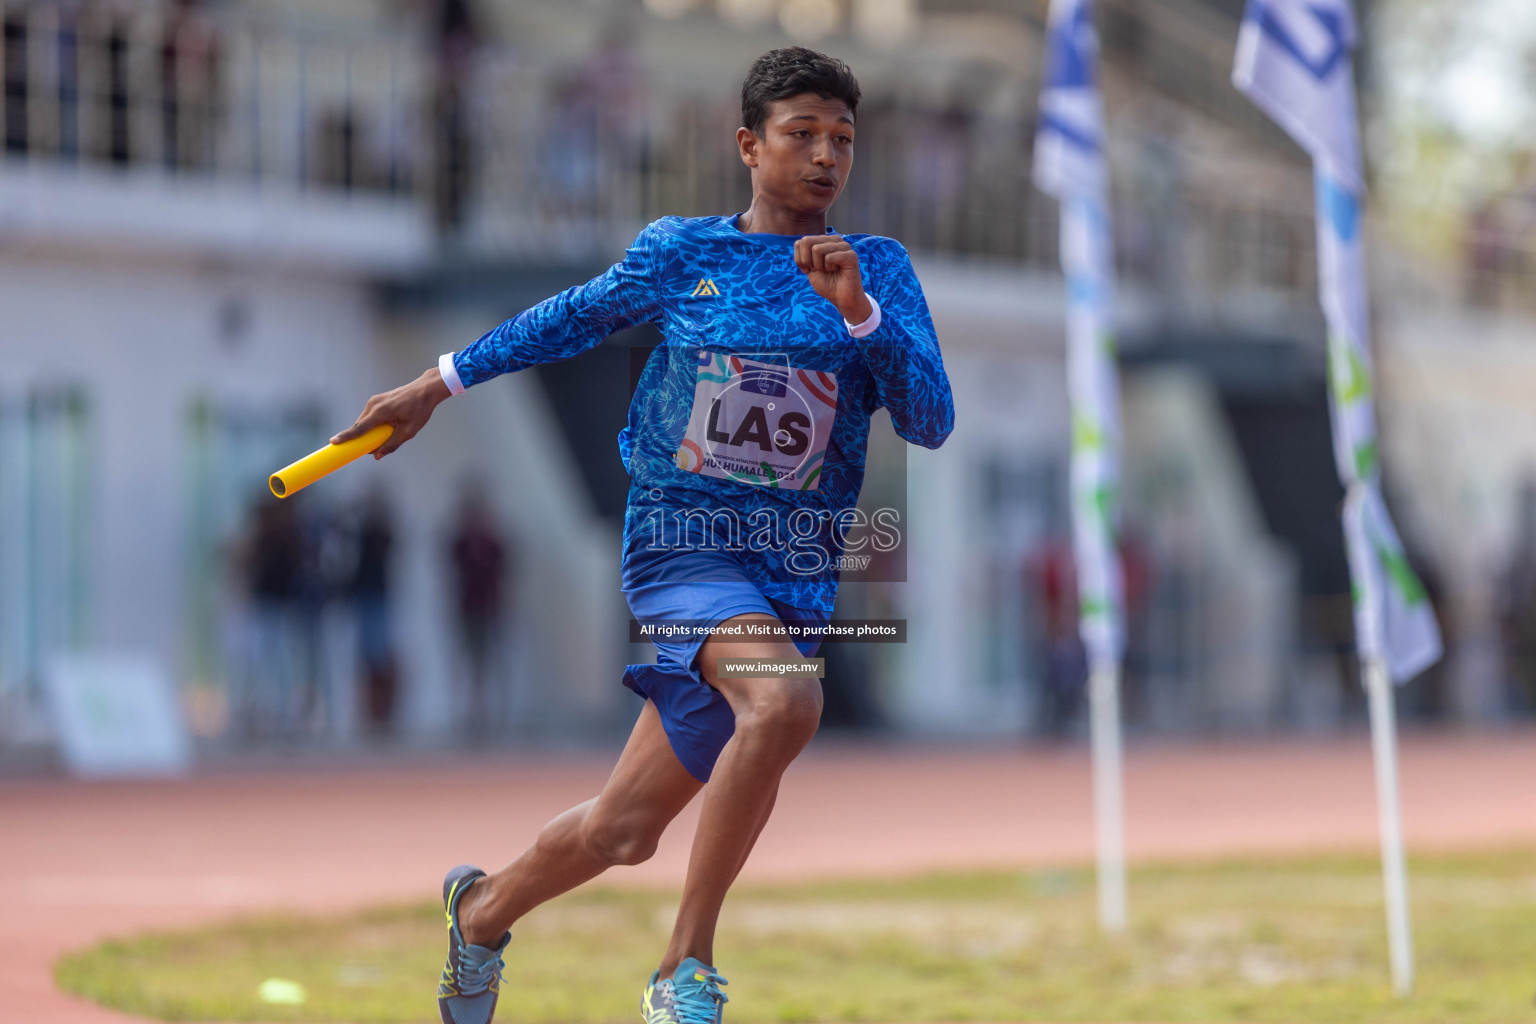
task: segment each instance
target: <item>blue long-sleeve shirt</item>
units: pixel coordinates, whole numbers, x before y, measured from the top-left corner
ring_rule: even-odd
[[[862,482],[870,416],[885,406],[900,437],[936,449],[953,429],[954,406],[927,303],[904,247],[891,238],[859,234],[843,236],[859,255],[864,288],[878,306],[878,326],[852,331],[832,304],[817,294],[792,258],[796,236],[742,233],[734,217],[662,218],[644,228],[622,261],[592,280],[547,299],[494,329],[454,356],[445,373],[467,388],[499,374],[576,355],[622,328],[656,322],[665,338],[644,366],[618,446],[632,480],[625,520],[625,571],[677,548],[707,546],[732,550],[749,577],[766,595],[798,607],[831,611],[845,542],[862,528],[854,511]],[[907,525],[885,522],[887,540]]]

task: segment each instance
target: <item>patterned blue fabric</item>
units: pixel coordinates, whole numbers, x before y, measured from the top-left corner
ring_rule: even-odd
[[[787,626],[810,630],[826,626],[831,610],[804,609],[766,597],[735,554],[717,550],[676,551],[671,558],[652,557],[644,575],[626,563],[624,594],[634,620],[642,625],[693,624],[706,629],[739,615],[756,613],[772,616]],[[735,715],[726,698],[704,678],[700,654],[707,635],[690,630],[673,636],[651,636],[657,653],[656,663],[627,665],[622,680],[625,686],[654,704],[672,749],[685,769],[701,782],[708,782],[721,752],[734,733]],[[802,657],[813,658],[823,642],[816,636],[792,640]]]
[[[644,228],[622,261],[592,280],[547,299],[499,326],[456,355],[453,364],[466,388],[506,372],[577,355],[618,330],[649,321],[658,325],[664,337],[642,372],[618,445],[632,481],[625,521],[625,577],[642,567],[648,555],[684,547],[724,546],[736,551],[765,595],[798,608],[832,609],[847,521],[836,517],[855,507],[862,482],[870,416],[883,405],[900,437],[936,449],[953,429],[954,407],[931,317],[905,248],[891,238],[861,234],[843,235],[859,254],[865,289],[882,307],[880,327],[862,339],[852,338],[838,309],[816,293],[793,259],[795,236],[742,233],[736,217],[662,218]],[[688,425],[699,373],[701,349],[836,375],[836,413],[821,472],[813,490],[793,490],[707,476],[680,468],[675,458]]]

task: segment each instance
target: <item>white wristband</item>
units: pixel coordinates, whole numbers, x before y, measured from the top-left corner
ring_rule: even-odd
[[[872,311],[869,317],[862,323],[855,325],[845,319],[845,324],[850,334],[855,338],[862,338],[874,332],[880,325],[882,316],[880,307],[876,300],[866,292],[865,296],[871,304]]]
[[[452,395],[462,394],[465,389],[454,364],[454,353],[450,352],[440,356],[438,367],[440,376]]]

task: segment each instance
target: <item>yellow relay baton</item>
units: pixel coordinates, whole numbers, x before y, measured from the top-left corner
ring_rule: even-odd
[[[380,424],[359,437],[339,444],[328,445],[278,471],[269,478],[269,485],[273,494],[279,498],[286,498],[328,474],[377,449],[392,435],[394,428],[389,424]]]

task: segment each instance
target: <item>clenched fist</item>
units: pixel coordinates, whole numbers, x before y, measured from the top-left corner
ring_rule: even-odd
[[[794,245],[794,258],[797,266],[805,272],[816,292],[834,305],[848,322],[855,325],[863,323],[874,311],[863,288],[858,255],[849,242],[837,235],[802,236]]]

